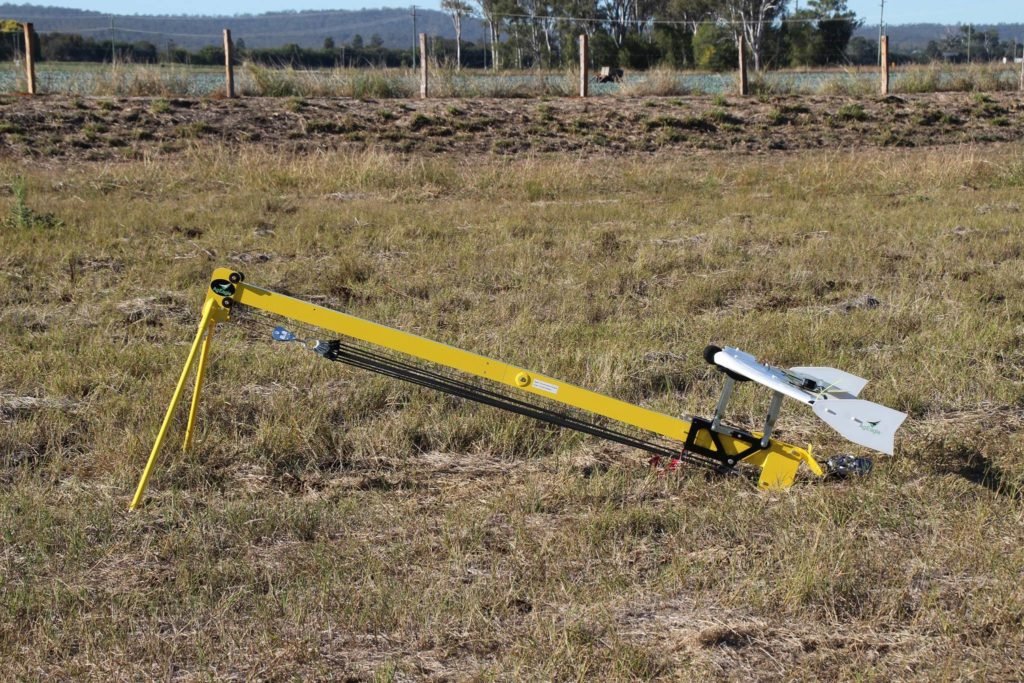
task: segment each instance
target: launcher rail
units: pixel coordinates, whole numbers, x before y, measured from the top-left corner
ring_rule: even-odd
[[[246,283],[241,273],[221,267],[211,275],[197,331],[129,509],[139,508],[194,366],[195,378],[182,448],[191,448],[212,339],[217,325],[231,321],[233,311],[243,306],[306,325],[327,330],[359,343],[417,362],[417,366],[338,340],[316,350],[325,357],[523,415],[649,451],[658,456],[666,456],[719,468],[731,468],[743,463],[760,467],[759,487],[773,489],[790,487],[802,461],[819,477],[824,473],[807,449],[769,438],[779,409],[774,400],[763,432],[750,432],[720,423],[729,392],[724,393],[714,420],[674,417],[605,395],[526,368],[487,357]],[[678,450],[563,412],[561,407],[603,418],[675,443]],[[422,368],[425,364],[487,382],[494,390]]]

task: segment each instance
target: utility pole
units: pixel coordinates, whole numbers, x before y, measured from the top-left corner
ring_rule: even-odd
[[[411,11],[413,26],[413,32],[414,36],[413,45],[413,55],[412,65],[414,69],[417,62],[417,46],[418,42],[417,23],[416,6],[412,5]]]
[[[115,37],[114,20],[114,16],[110,14],[110,24],[111,44],[112,70],[115,66],[116,60]]]
[[[881,66],[882,53],[881,44],[884,31],[884,14],[885,0],[881,0],[881,8],[879,28],[878,51],[878,57],[879,63]]]

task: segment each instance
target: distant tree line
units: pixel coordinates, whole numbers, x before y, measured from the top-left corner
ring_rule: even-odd
[[[129,42],[100,40],[75,34],[47,33],[39,36],[36,58],[41,61],[68,62],[111,62],[112,58],[124,63],[145,64],[163,63],[201,65],[222,65],[225,59],[222,46],[208,46],[191,51],[169,42],[162,46],[146,41]],[[336,45],[332,38],[326,38],[321,49],[303,48],[296,44],[288,44],[275,48],[247,48],[243,38],[236,41],[236,59],[274,67],[317,68],[382,66],[391,67],[411,66],[413,62],[412,48],[404,50],[385,48],[377,35],[366,41],[357,33],[348,44]],[[11,32],[0,37],[0,61],[9,61],[20,56],[25,49],[21,33]],[[454,62],[456,50],[455,40],[433,37],[429,41],[431,55],[438,60]],[[461,49],[463,65],[478,68],[485,67],[486,52],[483,47],[464,43]]]
[[[492,64],[518,67],[563,65],[576,61],[577,35],[587,33],[594,63],[640,69],[662,64],[678,68],[722,69],[735,67],[739,36],[745,37],[754,67],[817,66],[849,62],[845,51],[859,22],[844,0],[807,0],[802,4],[785,0],[474,0],[473,12],[487,27]],[[462,2],[447,0],[441,5],[454,19]]]
[[[94,39],[76,34],[48,33],[39,36],[36,58],[41,61],[68,62],[110,62],[113,58],[119,62],[137,64],[158,64],[224,65],[224,54],[222,46],[207,46],[191,52],[170,42],[160,47],[149,41],[127,42]],[[246,61],[274,67],[317,68],[386,66],[390,67],[413,66],[413,48],[403,50],[384,47],[377,35],[366,41],[357,33],[349,44],[336,45],[332,38],[326,38],[321,49],[303,48],[296,44],[288,44],[275,48],[247,48],[244,39],[237,40],[235,53],[238,61]],[[442,62],[454,62],[457,50],[454,40],[432,36],[429,40],[430,55]],[[0,39],[0,61],[9,61],[20,56],[24,50],[22,35],[13,32]],[[487,57],[484,47],[463,43],[461,50],[463,66],[483,68]]]
[[[938,60],[958,62],[1000,60],[1005,57],[1011,60],[1018,49],[1014,42],[1001,40],[997,29],[980,30],[971,25],[959,26],[959,31],[949,32],[943,39],[929,41],[924,51],[924,56],[931,60]]]
[[[367,41],[358,33],[346,44],[338,44],[330,37],[324,39],[322,49],[304,48],[296,44],[289,44],[276,48],[246,48],[244,40],[236,41],[236,51],[240,59],[263,65],[301,68],[366,67],[380,66],[391,67],[414,66],[413,49],[395,49],[385,47],[379,35],[371,35]],[[434,36],[428,38],[428,53],[435,59],[442,63],[456,64],[457,53],[461,51],[461,65],[475,68],[484,68],[487,54],[483,46],[462,42],[460,51],[454,40]],[[216,47],[214,63],[223,63],[223,51]]]
[[[463,19],[474,18],[484,24],[487,38],[477,43],[432,37],[428,51],[432,58],[451,64],[477,68],[558,68],[577,62],[578,35],[587,34],[593,64],[643,69],[659,65],[720,71],[736,68],[739,36],[744,36],[755,68],[814,67],[849,64],[875,64],[879,55],[877,41],[853,35],[861,23],[844,0],[805,0],[801,3],[784,0],[473,0],[443,0],[442,8],[450,17],[457,36],[462,34]],[[265,65],[310,68],[381,66],[410,66],[415,62],[412,32],[407,49],[388,48],[378,33],[365,38],[357,33],[343,44],[328,36],[317,49],[290,43],[279,47],[247,48],[243,37],[236,41],[237,58]],[[210,66],[224,63],[220,45],[189,50],[169,41],[161,46],[148,41],[114,42],[69,33],[42,33],[39,58],[52,61],[122,61],[136,63],[184,63]],[[910,54],[890,54],[894,61],[978,61],[999,59],[1013,52],[995,29],[977,30],[967,26],[929,43],[927,49]],[[19,50],[17,38],[0,42],[0,59],[9,59]]]

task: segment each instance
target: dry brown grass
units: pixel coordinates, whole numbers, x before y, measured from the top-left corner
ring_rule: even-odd
[[[1024,152],[1020,147],[749,157],[710,155],[578,160],[568,156],[504,159],[330,153],[295,157],[203,147],[178,158],[114,164],[0,162],[0,187],[25,186],[0,198],[0,483],[0,659],[11,678],[506,679],[1014,680],[1022,677],[1024,418],[1024,272],[1019,229]],[[124,511],[194,330],[205,281],[214,266],[240,267],[250,280],[674,413],[709,413],[719,381],[699,357],[706,342],[731,343],[779,363],[832,364],[872,379],[865,396],[912,413],[893,458],[880,460],[868,479],[844,482],[803,481],[786,493],[760,494],[744,478],[709,478],[697,471],[666,477],[645,469],[643,456],[329,364],[270,341],[240,321],[219,328],[197,445],[189,455],[168,448],[143,511]],[[782,417],[783,436],[826,455],[849,448],[792,405]],[[744,390],[733,421],[753,426],[764,399]]]

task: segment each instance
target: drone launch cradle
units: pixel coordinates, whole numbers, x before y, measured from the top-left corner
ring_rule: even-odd
[[[215,270],[208,286],[198,329],[130,506],[134,510],[142,503],[147,485],[194,366],[195,378],[182,449],[190,449],[215,325],[232,320],[234,310],[252,310],[341,335],[341,339],[305,341],[284,327],[276,326],[271,335],[277,342],[299,342],[321,357],[650,452],[654,461],[700,465],[728,470],[742,463],[761,468],[757,486],[771,490],[791,486],[801,462],[819,477],[825,473],[807,449],[771,438],[784,396],[811,406],[816,414],[846,438],[865,447],[892,454],[894,433],[906,416],[900,412],[856,398],[867,380],[830,368],[794,368],[788,371],[761,364],[752,356],[734,348],[707,347],[704,358],[726,374],[725,384],[713,418],[678,418],[594,392],[539,373],[248,284],[241,273],[223,267]],[[752,380],[774,391],[762,431],[752,432],[725,425],[723,420],[735,383]]]

